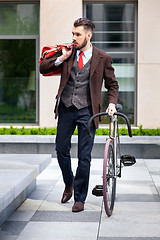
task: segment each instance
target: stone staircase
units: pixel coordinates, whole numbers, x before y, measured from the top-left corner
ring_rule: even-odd
[[[51,160],[51,154],[0,154],[0,227],[4,223],[7,218],[18,208],[21,204],[31,193],[36,187],[36,179],[39,174],[50,164]]]

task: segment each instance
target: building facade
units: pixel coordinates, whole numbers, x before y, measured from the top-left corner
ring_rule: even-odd
[[[53,111],[60,78],[59,76],[55,76],[45,77],[39,74],[39,59],[41,51],[44,46],[70,42],[72,38],[72,28],[74,20],[82,16],[87,17],[93,21],[96,27],[92,42],[96,47],[100,48],[109,53],[112,57],[115,70],[115,74],[120,86],[119,101],[123,106],[123,110],[127,115],[134,127],[142,124],[144,128],[155,128],[160,127],[160,109],[158,105],[160,99],[159,95],[160,81],[160,33],[159,29],[160,19],[160,0],[115,0],[98,1],[67,0],[4,1],[0,1],[0,106],[0,124],[13,124],[34,125],[42,127],[51,127],[56,125]],[[107,105],[106,98],[107,92],[105,88],[102,88],[102,99],[104,111]]]

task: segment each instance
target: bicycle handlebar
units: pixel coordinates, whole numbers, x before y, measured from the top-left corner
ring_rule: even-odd
[[[108,115],[108,113],[106,112],[102,112],[97,114],[96,114],[92,116],[88,122],[87,129],[87,133],[88,131],[89,136],[92,136],[90,130],[91,124],[94,119],[95,118],[101,116]],[[132,134],[130,122],[127,116],[122,113],[118,112],[115,112],[114,115],[120,116],[124,118],[127,124],[129,137],[132,137]]]

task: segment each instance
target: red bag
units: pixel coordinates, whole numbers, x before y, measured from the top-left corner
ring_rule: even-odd
[[[51,46],[47,46],[43,47],[41,54],[41,59],[40,57],[39,65],[45,58],[49,58],[52,57],[61,51],[63,47],[71,48],[73,45],[73,43],[65,43],[67,44],[59,45]],[[55,70],[52,72],[47,74],[43,74],[43,76],[45,76],[60,75],[61,73],[61,68],[60,68],[56,70]]]

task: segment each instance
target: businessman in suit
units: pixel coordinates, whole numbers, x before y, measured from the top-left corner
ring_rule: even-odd
[[[118,95],[118,84],[115,78],[114,71],[112,64],[112,60],[109,54],[93,46],[90,41],[95,28],[95,26],[88,18],[80,18],[74,21],[72,32],[72,38],[73,46],[69,48],[65,47],[62,50],[58,55],[43,60],[40,66],[40,71],[43,75],[61,67],[61,79],[58,91],[55,109],[55,117],[58,117],[56,144],[57,159],[62,172],[63,179],[65,184],[65,188],[62,196],[61,203],[66,203],[72,196],[73,188],[74,190],[74,204],[72,208],[72,212],[79,212],[84,210],[84,206],[88,190],[92,148],[94,140],[95,130],[98,126],[100,119],[96,118],[94,121],[92,128],[92,138],[89,137],[86,129],[88,121],[92,115],[101,112],[102,108],[101,97],[101,90],[103,81],[104,79],[104,85],[108,91],[107,95],[109,104],[106,110],[109,114],[113,115],[116,110],[115,107],[117,103]],[[75,176],[73,176],[70,153],[71,145],[71,138],[76,126],[78,129],[78,165]]]

